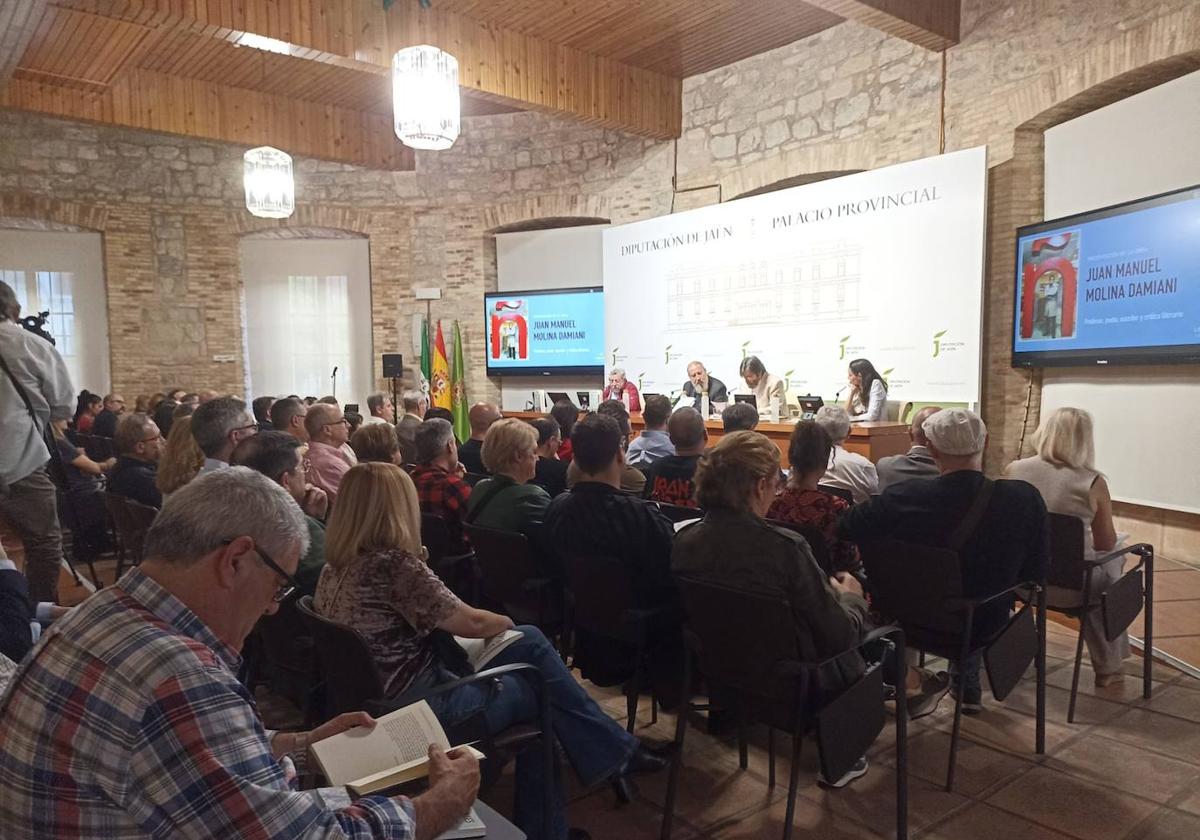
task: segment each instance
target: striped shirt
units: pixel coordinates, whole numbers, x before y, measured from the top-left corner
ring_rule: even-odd
[[[415,836],[414,813],[408,799],[370,796],[352,802],[342,789],[295,791],[292,760],[276,761],[250,694],[235,676],[240,659],[189,608],[136,568],[54,625],[18,670],[0,704],[0,820],[5,838],[317,838],[384,838],[410,840]]]

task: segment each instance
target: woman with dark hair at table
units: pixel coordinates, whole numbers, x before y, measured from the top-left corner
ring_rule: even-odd
[[[848,380],[851,390],[845,406],[852,422],[885,420],[887,400],[887,384],[870,361],[863,357],[850,362],[848,370]]]

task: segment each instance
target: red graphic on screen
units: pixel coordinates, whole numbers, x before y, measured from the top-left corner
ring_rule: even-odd
[[[516,300],[499,300],[494,302],[490,316],[490,352],[492,360],[528,360],[528,320],[527,305],[524,299]]]
[[[1075,335],[1078,285],[1079,230],[1037,238],[1022,248],[1022,266],[1020,322],[1019,333],[1021,338],[1038,340],[1070,338]]]

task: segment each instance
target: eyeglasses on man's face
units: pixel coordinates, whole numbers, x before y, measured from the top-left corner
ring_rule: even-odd
[[[272,598],[275,603],[281,602],[289,596],[296,589],[298,585],[295,579],[272,559],[268,553],[255,543],[253,550],[268,568],[283,578],[285,582],[278,586]],[[233,542],[235,538],[222,539],[222,544],[229,545]]]

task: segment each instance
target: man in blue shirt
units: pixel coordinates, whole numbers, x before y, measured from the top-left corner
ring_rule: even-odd
[[[627,463],[638,468],[646,467],[667,456],[675,454],[675,448],[670,439],[666,426],[671,413],[671,404],[669,399],[662,395],[652,395],[646,399],[646,403],[643,413],[644,429],[638,437],[629,444],[626,455]]]

